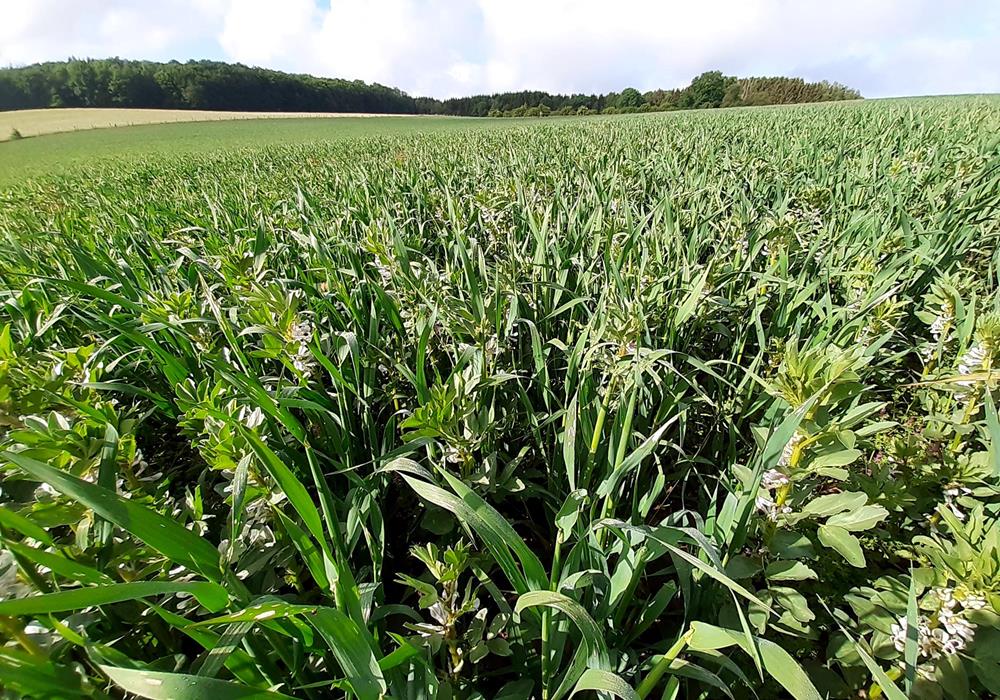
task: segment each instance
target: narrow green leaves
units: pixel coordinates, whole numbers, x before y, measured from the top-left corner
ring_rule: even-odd
[[[291,696],[276,692],[258,689],[232,682],[198,676],[175,673],[130,669],[108,666],[100,666],[101,670],[117,685],[124,690],[137,696],[151,700],[295,700]]]
[[[639,696],[620,676],[611,672],[598,669],[589,668],[583,672],[570,695],[571,698],[581,691],[590,690],[611,694],[623,700],[638,700]]]
[[[150,509],[123,498],[113,492],[23,455],[4,451],[0,455],[4,459],[15,464],[31,476],[48,484],[64,495],[77,501],[94,511],[98,515],[128,532],[175,563],[182,565],[216,582],[222,579],[219,553],[211,543],[174,521]]]
[[[0,601],[0,615],[26,616],[69,611],[172,593],[187,593],[192,595],[209,611],[216,612],[228,605],[229,597],[225,589],[216,584],[205,582],[168,582],[147,581],[104,585]]]
[[[795,700],[821,700],[822,697],[799,664],[780,646],[766,639],[756,638],[755,642],[759,650],[764,668]],[[736,645],[748,653],[751,653],[747,640],[743,633],[700,622],[694,622],[691,626],[693,632],[688,645],[695,650],[711,651]]]
[[[379,700],[386,691],[387,687],[382,671],[371,650],[367,636],[367,632],[360,630],[352,620],[338,610],[322,607],[306,617],[309,621],[323,637],[345,674],[354,692],[360,700]]]

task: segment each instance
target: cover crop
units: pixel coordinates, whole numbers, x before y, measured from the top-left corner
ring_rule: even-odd
[[[8,698],[519,698],[620,697],[962,698],[1000,694],[1000,482],[998,234],[1000,100],[951,98],[558,121],[494,130],[385,137],[92,163],[67,175],[29,179],[0,193],[0,679]]]

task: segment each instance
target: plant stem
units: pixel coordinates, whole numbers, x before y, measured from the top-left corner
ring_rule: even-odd
[[[32,640],[25,633],[23,627],[18,620],[4,616],[0,616],[0,630],[6,633],[14,640],[30,655],[43,660],[47,659],[45,652]]]
[[[595,425],[594,431],[589,449],[585,466],[580,485],[583,488],[587,488],[594,460],[598,449],[603,428],[605,422],[611,395],[613,391],[615,382],[613,376],[609,382],[600,406]]]
[[[636,692],[639,698],[644,699],[654,690],[675,659],[683,650],[688,643],[694,631],[689,628],[659,660],[645,677],[638,687]]]

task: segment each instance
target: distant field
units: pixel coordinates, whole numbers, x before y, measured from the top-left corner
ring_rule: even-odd
[[[53,133],[38,137],[0,143],[0,185],[43,174],[58,174],[82,165],[92,165],[113,160],[131,160],[166,155],[178,155],[287,144],[320,143],[374,135],[397,135],[454,131],[523,124],[526,120],[417,116],[355,116],[328,119],[313,117],[271,119],[267,118],[165,123]],[[0,112],[0,119],[8,118]]]
[[[272,112],[247,112],[192,110],[81,108],[41,109],[0,112],[0,141],[9,140],[14,128],[25,137],[64,132],[110,127],[181,122],[194,122],[262,119],[366,117],[391,115],[365,115],[334,113]]]

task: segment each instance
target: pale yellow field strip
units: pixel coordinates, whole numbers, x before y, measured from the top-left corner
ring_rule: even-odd
[[[387,116],[414,116],[410,115],[397,115],[341,113],[293,112],[246,112],[222,111],[146,109],[86,108],[64,108],[6,111],[0,113],[0,141],[8,140],[15,128],[23,137],[70,131],[120,126],[177,122],[272,118],[321,118]]]

